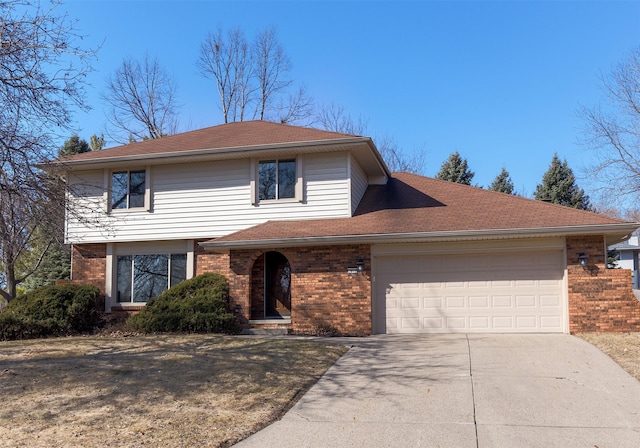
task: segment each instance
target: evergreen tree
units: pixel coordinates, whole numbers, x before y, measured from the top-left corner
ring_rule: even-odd
[[[556,152],[553,157],[551,164],[548,170],[544,175],[541,184],[537,185],[534,195],[535,199],[547,201],[569,207],[586,210],[592,210],[588,195],[580,188],[576,185],[575,176],[565,160],[561,162]]]
[[[507,170],[503,167],[500,173],[499,173],[491,184],[489,188],[491,190],[508,194],[514,194],[514,185],[512,180]]]
[[[469,170],[468,167],[467,160],[461,158],[460,154],[456,151],[449,156],[449,157],[442,165],[439,172],[437,173],[436,178],[453,182],[470,185],[475,173]]]
[[[49,241],[49,246],[44,254],[43,258],[36,271],[24,281],[23,286],[27,291],[42,286],[55,284],[56,280],[66,280],[70,278],[71,262],[71,246],[62,244],[57,240]]]
[[[64,157],[92,151],[89,145],[84,139],[80,139],[78,135],[74,135],[69,138],[59,150],[57,155],[60,157]]]

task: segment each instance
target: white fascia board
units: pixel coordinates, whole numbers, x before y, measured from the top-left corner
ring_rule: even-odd
[[[267,247],[292,247],[301,246],[324,245],[366,244],[377,243],[412,242],[457,241],[467,240],[542,237],[565,235],[611,235],[622,236],[631,233],[640,227],[640,223],[623,223],[618,224],[532,228],[476,230],[408,233],[327,236],[296,238],[268,239],[241,241],[216,242],[215,240],[202,242],[198,244],[211,251],[226,251],[236,249],[253,249]]]

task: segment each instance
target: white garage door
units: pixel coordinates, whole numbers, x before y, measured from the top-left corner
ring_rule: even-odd
[[[374,332],[401,333],[496,332],[563,332],[564,322],[563,281],[564,265],[562,251],[423,256],[393,256],[375,257],[375,299],[373,315]]]

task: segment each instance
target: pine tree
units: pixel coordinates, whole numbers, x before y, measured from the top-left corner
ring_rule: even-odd
[[[584,190],[578,187],[575,181],[575,176],[565,160],[561,162],[556,152],[553,157],[551,164],[547,172],[543,176],[542,183],[537,185],[534,197],[539,200],[543,200],[569,207],[586,210],[592,210],[588,195],[585,194]]]
[[[470,185],[475,173],[469,170],[468,167],[467,160],[461,158],[460,154],[456,151],[449,156],[449,157],[442,165],[439,172],[437,173],[436,178],[453,182]]]
[[[508,194],[514,194],[514,184],[507,170],[503,167],[500,173],[496,177],[489,187],[490,191],[491,190]]]
[[[89,144],[84,140],[80,139],[78,135],[74,135],[69,138],[59,150],[57,155],[60,157],[64,157],[74,155],[91,151]]]
[[[27,290],[35,289],[41,286],[55,284],[56,280],[65,280],[70,278],[71,260],[71,246],[62,244],[55,239],[50,244],[37,270],[30,276],[26,279],[22,286]]]

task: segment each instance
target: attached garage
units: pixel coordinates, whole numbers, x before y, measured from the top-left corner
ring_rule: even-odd
[[[540,250],[507,250],[503,249],[487,253],[456,253],[379,255],[375,257],[373,320],[373,333],[483,333],[567,332],[564,252],[563,248]]]

